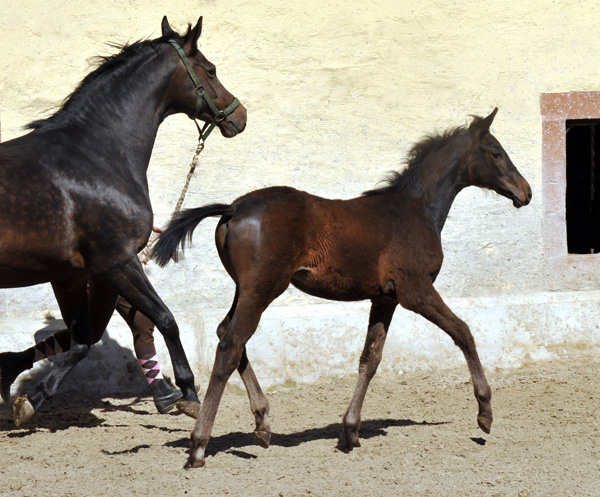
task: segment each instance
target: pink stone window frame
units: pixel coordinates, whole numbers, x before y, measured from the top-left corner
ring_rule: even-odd
[[[543,214],[542,233],[543,253],[546,263],[554,270],[560,271],[563,275],[574,270],[578,273],[600,278],[600,260],[598,254],[569,254],[567,247],[566,220],[566,120],[588,119],[593,120],[600,120],[600,92],[569,92],[567,93],[549,93],[541,95],[540,103],[542,118],[542,154]]]

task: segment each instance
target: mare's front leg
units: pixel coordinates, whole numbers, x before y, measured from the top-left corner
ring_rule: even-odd
[[[370,314],[368,331],[363,351],[360,357],[358,379],[352,399],[343,419],[343,440],[347,450],[351,450],[356,447],[361,447],[358,434],[361,420],[361,413],[364,400],[370,381],[375,374],[382,357],[382,352],[389,327],[397,304],[386,302],[373,302]]]
[[[164,337],[172,362],[176,383],[183,393],[183,398],[178,403],[187,414],[196,417],[199,407],[199,401],[194,385],[194,377],[180,339],[179,329],[172,314],[155,291],[144,272],[137,256],[133,256],[125,263],[116,265],[108,272],[102,275],[103,279],[111,285],[116,291],[121,296],[139,311],[151,320]]]
[[[479,407],[479,413],[477,419],[478,424],[481,430],[489,434],[493,420],[491,404],[491,389],[488,383],[478,355],[474,339],[467,324],[456,316],[447,306],[433,286],[429,285],[426,289],[420,292],[415,288],[411,298],[416,304],[407,304],[400,302],[404,306],[420,314],[446,332],[463,352],[470,372],[475,394]]]

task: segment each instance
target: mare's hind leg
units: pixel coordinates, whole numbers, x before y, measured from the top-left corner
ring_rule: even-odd
[[[351,450],[355,447],[361,447],[358,434],[361,420],[361,410],[370,381],[375,374],[382,357],[382,352],[389,327],[397,304],[386,302],[373,302],[370,314],[368,331],[363,351],[360,357],[358,379],[352,399],[343,419],[343,441],[347,450]]]
[[[65,322],[71,331],[72,337],[70,349],[48,374],[36,386],[36,390],[31,397],[21,396],[16,399],[13,408],[15,424],[19,426],[32,417],[46,399],[54,395],[63,381],[76,364],[88,354],[90,346],[99,340],[113,312],[116,299],[116,294],[110,288],[103,286],[90,294],[96,293],[96,297],[88,299],[88,290],[85,280],[74,286],[52,285]],[[100,285],[99,282],[91,282],[90,287]]]
[[[71,290],[64,289],[63,285],[55,284],[53,286],[63,319],[68,328],[54,332],[51,336],[37,343],[32,347],[20,352],[8,352],[0,353],[0,381],[2,398],[7,403],[10,399],[10,387],[17,377],[24,371],[32,368],[34,363],[38,361],[70,350],[72,342],[72,334],[71,325],[80,309],[76,308],[81,305],[81,298],[74,295]],[[96,330],[92,326],[92,334],[91,343],[96,343],[101,337],[103,329]],[[100,291],[102,298],[106,297],[106,291]]]
[[[251,410],[255,418],[256,427],[254,433],[256,442],[263,448],[268,448],[270,443],[271,435],[271,430],[269,418],[269,403],[264,393],[261,388],[254,372],[249,362],[247,355],[246,346],[244,348],[241,359],[237,369],[245,385],[249,399]],[[233,304],[227,315],[220,324],[217,329],[217,335],[220,340],[223,337],[229,325],[237,305],[239,291],[236,286],[236,291]]]
[[[172,314],[154,290],[143,270],[138,258],[134,255],[127,262],[116,265],[108,272],[102,275],[103,279],[113,287],[116,291],[120,295],[143,314],[151,320],[164,337],[172,362],[176,383],[184,395],[178,404],[184,412],[194,417],[199,407],[198,397],[194,385],[194,377],[181,342],[177,324]]]
[[[486,433],[490,433],[493,420],[491,404],[491,389],[488,383],[478,355],[474,339],[467,324],[457,317],[446,305],[432,285],[426,291],[426,295],[419,295],[419,304],[408,308],[420,314],[438,326],[448,334],[464,354],[470,373],[476,398],[478,403],[479,409],[477,420],[480,429]]]

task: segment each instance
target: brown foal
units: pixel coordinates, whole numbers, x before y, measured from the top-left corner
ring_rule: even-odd
[[[232,307],[217,329],[219,342],[207,392],[192,434],[188,467],[199,467],[205,464],[205,451],[225,385],[233,371],[237,368],[247,389],[256,424],[255,437],[260,446],[268,447],[271,433],[268,404],[247,358],[245,345],[255,331],[263,312],[291,283],[304,292],[318,297],[341,301],[371,300],[372,304],[365,346],[360,358],[358,380],[353,397],[343,419],[343,441],[349,451],[360,445],[358,434],[363,403],[368,386],[379,365],[389,325],[398,304],[425,317],[447,333],[465,355],[479,408],[477,420],[480,428],[489,434],[492,422],[491,393],[469,327],[448,308],[433,286],[442,264],[443,256],[440,235],[455,196],[466,186],[475,186],[490,189],[511,200],[516,208],[528,204],[532,195],[530,186],[517,170],[500,144],[490,133],[489,128],[496,113],[496,108],[487,118],[475,117],[469,126],[456,128],[441,135],[428,137],[415,145],[410,153],[407,168],[389,179],[387,185],[350,200],[325,199],[287,187],[274,187],[251,192],[228,205],[218,204],[185,211],[173,220],[155,248],[155,257],[162,266],[177,254],[177,248],[205,217],[221,215],[216,232],[216,242],[220,258],[237,287]]]

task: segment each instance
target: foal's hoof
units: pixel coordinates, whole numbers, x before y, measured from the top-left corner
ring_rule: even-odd
[[[338,448],[346,452],[350,452],[355,448],[362,447],[357,432],[346,429],[345,428],[339,444]]]
[[[265,449],[269,447],[271,438],[271,433],[266,431],[259,430],[255,430],[254,433],[255,440],[260,447],[265,448]]]
[[[199,401],[191,401],[186,400],[177,402],[176,406],[179,411],[184,414],[197,420],[200,410],[201,404]],[[196,467],[195,465],[191,467]]]
[[[205,461],[204,458],[200,459],[197,459],[190,457],[186,463],[184,467],[184,469],[188,469],[197,468],[203,467],[205,465]]]
[[[16,397],[13,407],[13,412],[14,420],[16,427],[20,427],[24,423],[33,417],[35,411],[33,407],[29,401],[26,395]]]
[[[479,415],[477,419],[480,429],[487,434],[490,434],[491,430],[492,421],[494,421],[490,418]]]

